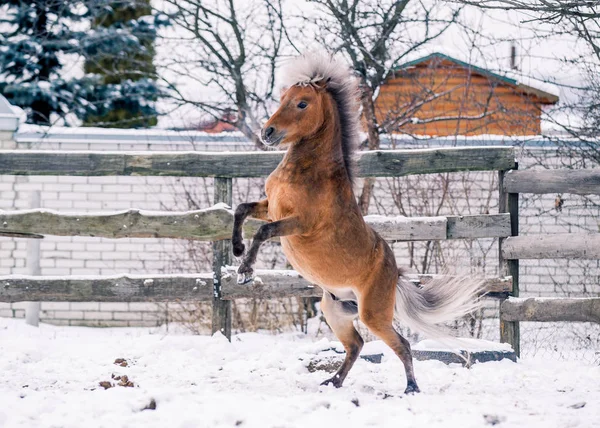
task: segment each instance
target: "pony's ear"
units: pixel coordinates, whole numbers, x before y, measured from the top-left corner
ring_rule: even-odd
[[[280,101],[282,97],[283,99],[284,94],[288,91],[289,87],[290,86],[282,86],[279,93],[280,99]]]
[[[322,90],[327,88],[330,81],[331,81],[331,77],[327,77],[317,81],[313,82],[313,85],[318,89],[322,89]]]

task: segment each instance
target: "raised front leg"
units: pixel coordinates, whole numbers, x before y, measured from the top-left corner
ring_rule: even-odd
[[[267,240],[274,237],[292,235],[301,233],[301,227],[300,223],[296,217],[290,217],[274,222],[265,224],[261,226],[255,235],[251,246],[238,270],[238,283],[241,284],[247,283],[251,281],[253,276],[253,266],[255,262],[260,245]]]
[[[236,209],[234,216],[234,222],[232,240],[233,253],[237,258],[243,254],[245,247],[243,240],[242,227],[245,220],[248,216],[263,220],[267,220],[268,216],[268,200],[265,199],[258,202],[244,203],[240,204]]]

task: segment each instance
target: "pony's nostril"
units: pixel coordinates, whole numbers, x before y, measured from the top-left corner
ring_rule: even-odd
[[[267,138],[271,136],[274,132],[275,131],[274,127],[270,126],[265,131],[265,135]]]

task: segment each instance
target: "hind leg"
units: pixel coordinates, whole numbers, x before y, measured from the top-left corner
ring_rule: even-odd
[[[393,324],[393,320],[395,296],[392,291],[391,296],[382,296],[380,288],[377,293],[366,293],[362,295],[359,304],[359,316],[361,320],[369,329],[373,333],[386,343],[395,353],[400,359],[404,365],[407,381],[406,394],[420,392],[414,375],[412,354],[409,342],[394,329]],[[392,290],[395,290],[395,284],[393,284]]]
[[[357,312],[356,306],[350,303],[334,299],[330,293],[324,291],[323,297],[321,303],[321,309],[329,325],[346,350],[346,354],[345,359],[340,368],[333,377],[324,381],[321,385],[333,384],[337,388],[341,387],[348,373],[357,359],[363,346],[364,341],[354,327],[353,320],[356,318]]]

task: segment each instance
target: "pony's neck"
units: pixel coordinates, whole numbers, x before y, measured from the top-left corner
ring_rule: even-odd
[[[304,182],[308,178],[312,178],[312,182],[321,179],[329,179],[333,176],[344,178],[350,184],[349,176],[346,170],[341,140],[342,136],[340,121],[336,111],[331,113],[325,119],[322,127],[313,135],[303,138],[299,141],[292,144],[288,150],[283,161],[284,169],[289,175],[289,179],[301,178]]]

